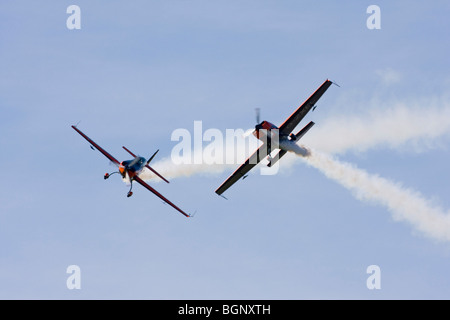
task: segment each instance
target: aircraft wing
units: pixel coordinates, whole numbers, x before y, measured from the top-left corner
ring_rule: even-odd
[[[299,123],[306,115],[317,102],[329,87],[333,83],[329,80],[327,80],[298,108],[279,128],[279,132],[288,135],[292,132]]]
[[[75,130],[83,137],[93,146],[103,154],[112,162],[118,166],[120,165],[120,162],[117,160],[111,155],[97,144],[82,132],[75,126],[73,124],[72,127]]]
[[[187,217],[190,217],[190,215],[186,213],[171,202],[157,191],[149,185],[136,175],[136,176],[133,177],[133,180],[136,181],[143,186],[163,200],[165,202],[170,205],[178,211]]]
[[[224,192],[253,168],[263,159],[267,156],[267,148],[263,145],[262,145],[226,180],[215,192],[220,196]]]

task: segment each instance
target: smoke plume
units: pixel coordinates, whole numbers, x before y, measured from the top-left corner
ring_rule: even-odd
[[[305,144],[323,152],[335,154],[342,154],[349,151],[363,152],[376,147],[380,147],[398,150],[405,146],[412,147],[414,152],[422,152],[439,145],[439,138],[450,136],[450,98],[436,97],[405,102],[400,101],[390,102],[388,107],[377,101],[369,103],[365,112],[361,114],[340,114],[321,121],[300,141]]]
[[[329,178],[337,182],[352,192],[357,199],[384,206],[391,212],[394,220],[407,222],[426,235],[437,240],[450,241],[450,213],[434,205],[427,200],[418,192],[405,188],[400,184],[376,175],[372,175],[363,170],[358,168],[351,164],[339,161],[332,156],[312,150],[310,150],[309,156],[303,158],[307,163],[319,170]]]

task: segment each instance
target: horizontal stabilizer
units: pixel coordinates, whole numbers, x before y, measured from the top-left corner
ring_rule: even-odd
[[[296,134],[295,135],[295,141],[297,141],[303,137],[303,135],[307,133],[315,123],[312,121],[310,122]]]
[[[301,139],[309,130],[315,123],[312,121],[311,121],[295,135],[291,135],[291,140],[292,138],[295,142]],[[287,150],[280,150],[277,155],[275,155],[272,159],[267,165],[269,167],[273,166],[276,162],[280,160],[287,152]]]
[[[127,151],[131,156],[136,157],[136,155],[134,154],[124,146],[123,145],[123,149]]]
[[[145,165],[145,167],[152,171],[155,174],[160,178],[166,182],[167,183],[168,183],[170,182],[155,170],[148,165]]]

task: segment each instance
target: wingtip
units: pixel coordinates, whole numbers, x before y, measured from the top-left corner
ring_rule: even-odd
[[[195,212],[191,214],[187,214],[186,216],[187,218],[191,218],[194,217],[197,212],[198,211],[193,211]]]
[[[228,198],[227,198],[221,194],[216,193],[218,194],[218,195],[226,200],[228,200]]]
[[[341,86],[334,81],[330,80],[329,79],[330,82],[340,88]]]

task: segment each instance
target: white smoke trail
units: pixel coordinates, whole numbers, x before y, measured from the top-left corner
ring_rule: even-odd
[[[450,97],[433,97],[418,100],[403,102],[399,101],[386,103],[384,107],[379,101],[374,101],[366,105],[368,111],[358,115],[348,114],[335,116],[319,123],[302,139],[302,143],[328,153],[344,153],[350,150],[361,152],[379,146],[392,149],[398,149],[407,144],[414,147],[414,151],[423,151],[436,146],[438,138],[450,135]]]
[[[355,116],[335,118],[327,121],[307,135],[301,141],[315,146],[315,149],[329,153],[343,153],[349,150],[362,151],[379,146],[397,149],[406,144],[415,146],[414,151],[421,151],[425,148],[433,147],[438,138],[450,134],[450,99],[426,99],[409,104],[403,103],[394,103],[392,108],[387,108],[383,111],[374,112],[361,116]],[[299,158],[305,159],[307,163],[323,172],[327,177],[336,181],[353,193],[359,200],[373,202],[386,207],[392,214],[395,220],[408,222],[427,236],[446,241],[450,241],[450,213],[434,205],[417,192],[406,188],[399,184],[376,175],[372,175],[350,164],[340,162],[328,155],[315,151],[310,155],[305,157],[304,147],[299,147],[298,152],[292,151],[303,157],[283,157],[280,169],[288,168]],[[170,159],[164,159],[154,164],[154,168],[168,178],[187,177],[197,174],[218,174],[228,170],[234,170],[241,162],[222,164],[210,164],[212,161],[206,161],[201,164],[176,164]],[[146,172],[142,178],[149,179],[154,177]],[[224,153],[228,151],[228,144],[223,143]],[[197,159],[204,156],[196,154]],[[236,150],[243,153],[248,150]]]
[[[325,174],[329,178],[337,182],[351,191],[359,200],[373,202],[384,206],[392,213],[394,220],[403,221],[407,221],[424,234],[437,240],[450,241],[450,212],[445,213],[444,210],[434,205],[425,199],[420,193],[403,187],[402,185],[376,175],[371,175],[365,171],[354,166],[348,163],[341,162],[331,156],[310,149],[310,155],[304,158],[308,164],[316,168]]]
[[[165,178],[170,179],[182,177],[189,177],[195,175],[216,175],[228,170],[234,170],[247,159],[245,156],[242,160],[230,163],[213,163],[211,160],[201,164],[187,163],[174,164],[174,162],[169,157],[159,161],[152,166],[156,171],[162,174]],[[280,144],[283,148],[291,150],[290,152],[299,156],[308,156],[308,149],[304,148],[304,147],[294,143],[289,143],[289,145]],[[145,180],[155,179],[155,181],[161,181],[151,171],[146,169],[140,176]],[[286,157],[286,163],[288,167],[293,162],[292,158],[288,159]],[[244,155],[245,150],[238,148],[237,152],[241,151]],[[269,162],[266,160],[262,160],[264,164]],[[248,154],[247,157],[251,155],[252,154]]]
[[[307,156],[309,152],[309,149],[306,148],[302,145],[300,145],[291,140],[288,141],[284,140],[285,141],[280,141],[279,145],[281,149],[287,150],[300,156]]]
[[[225,170],[235,168],[237,164],[205,164],[207,163],[199,164],[187,163],[175,164],[170,158],[166,158],[159,161],[153,165],[151,165],[154,169],[168,179],[183,177],[189,177],[193,175],[214,175],[219,174],[225,171]],[[155,179],[155,182],[160,181],[151,171],[146,169],[142,174],[141,177],[145,180]]]

